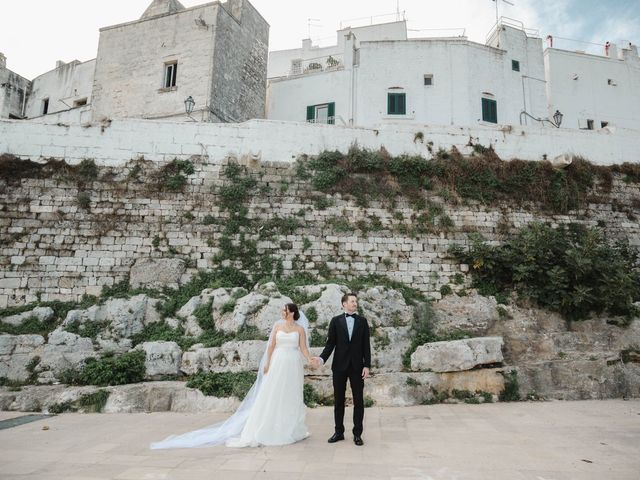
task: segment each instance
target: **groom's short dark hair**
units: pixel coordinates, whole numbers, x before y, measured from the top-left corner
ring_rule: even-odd
[[[350,296],[356,297],[357,299],[357,295],[354,293],[350,292],[343,295],[341,299],[341,303],[343,304],[347,301]]]

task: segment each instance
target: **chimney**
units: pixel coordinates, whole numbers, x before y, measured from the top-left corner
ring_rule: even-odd
[[[6,57],[1,51],[0,53],[0,68],[5,69],[6,67]]]
[[[57,60],[56,63],[56,69],[61,67],[65,65],[65,62],[60,60]]]

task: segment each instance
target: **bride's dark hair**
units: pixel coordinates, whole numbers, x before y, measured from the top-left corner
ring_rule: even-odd
[[[300,315],[298,307],[295,303],[288,303],[287,302],[286,307],[289,312],[293,313],[294,319],[294,320],[298,320],[300,317]]]

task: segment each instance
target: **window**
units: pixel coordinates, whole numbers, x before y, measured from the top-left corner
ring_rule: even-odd
[[[433,85],[433,75],[431,74],[425,74],[424,77],[424,84],[425,86],[429,86]]]
[[[487,98],[482,98],[482,120],[486,122],[493,123],[497,123],[497,101]]]
[[[614,79],[608,79],[607,84],[611,86],[617,86],[617,84]]]
[[[329,102],[329,103],[307,106],[307,114],[306,118],[309,123],[335,124],[335,102]]]
[[[42,115],[46,115],[48,113],[49,105],[49,98],[45,98],[42,103]]]
[[[388,115],[406,115],[406,93],[388,93],[388,107],[387,111]]]
[[[295,75],[297,74],[301,74],[302,72],[302,60],[300,59],[295,59],[291,61],[291,74]]]
[[[594,128],[594,120],[592,119],[587,119],[587,129],[589,130],[593,130]]]
[[[515,60],[512,60],[512,70],[515,71],[519,72],[520,70],[520,68],[519,61]]]
[[[87,104],[87,98],[82,98],[84,99],[81,99],[74,101],[74,108],[77,107],[83,106]]]
[[[177,61],[175,62],[165,64],[164,85],[163,83],[164,88],[171,88],[176,86],[177,74]]]
[[[609,122],[605,121],[601,121],[601,128],[604,128],[608,126]]]

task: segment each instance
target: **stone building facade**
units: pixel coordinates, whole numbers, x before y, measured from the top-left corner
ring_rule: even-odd
[[[80,122],[119,118],[171,118],[184,121],[237,122],[265,117],[266,71],[269,25],[247,0],[216,1],[186,9],[178,0],[154,0],[139,20],[100,29],[97,58],[86,62],[58,63],[55,69],[36,78],[26,100],[26,117],[46,121],[42,116],[57,113],[56,121]],[[187,114],[184,103],[189,96],[194,100],[193,113]]]
[[[192,117],[198,121],[239,122],[252,118],[264,118],[264,110],[268,40],[268,24],[247,0],[230,0],[226,3],[214,2],[186,9],[177,1],[160,1],[156,0],[139,20],[101,29],[93,88],[93,119],[134,117],[149,118],[185,117],[185,100],[190,96],[195,102]]]
[[[19,119],[23,118],[28,94],[31,87],[31,82],[27,79],[10,70],[6,66],[6,56],[0,52],[0,118]]]

